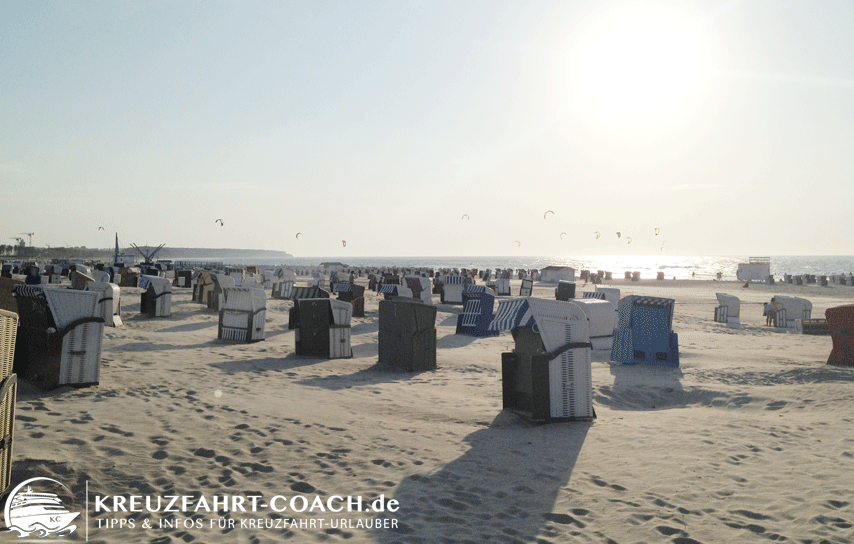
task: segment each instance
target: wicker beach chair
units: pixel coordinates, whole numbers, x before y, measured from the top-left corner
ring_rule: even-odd
[[[854,304],[850,304],[829,308],[825,311],[825,315],[828,329],[831,336],[832,344],[832,349],[827,362],[832,365],[843,366],[854,366]]]
[[[723,293],[716,293],[716,297],[719,302],[719,306],[715,308],[714,321],[729,324],[738,324],[740,321],[740,299],[736,296]]]
[[[171,282],[165,278],[157,276],[147,275],[141,275],[138,281],[139,287],[142,289],[140,311],[142,314],[152,318],[157,317],[167,317],[171,316],[171,297],[172,289]]]
[[[222,340],[229,340],[241,342],[252,342],[265,340],[266,302],[266,293],[261,289],[242,287],[228,287],[223,290],[224,297],[223,306],[219,312],[219,319],[218,338]]]
[[[17,390],[17,378],[16,374],[11,374],[0,382],[0,495],[4,495],[11,485],[12,461]]]
[[[297,324],[295,328],[295,353],[300,356],[334,358],[347,358],[352,357],[351,343],[351,325],[352,307],[350,303],[334,299],[325,298],[299,299],[294,306],[297,310]]]
[[[656,366],[679,367],[678,336],[672,329],[675,299],[630,295],[621,299],[618,309],[618,326],[614,334],[611,360],[625,364],[643,364]]]
[[[85,290],[98,292],[100,296],[99,303],[99,316],[103,318],[106,326],[113,327],[122,327],[123,323],[120,316],[120,287],[114,283],[102,282],[89,282],[86,286]]]
[[[397,299],[379,301],[378,364],[384,368],[413,372],[429,370],[436,370],[436,324],[437,308],[432,305],[426,305],[414,299],[397,298]]]
[[[456,304],[463,304],[463,292],[465,284],[470,283],[470,279],[466,276],[458,275],[446,275],[441,278],[442,287],[440,299],[441,303]]]
[[[587,318],[580,306],[570,302],[527,297],[500,301],[495,317],[490,327],[495,330],[510,330],[515,341],[515,350],[510,353],[502,353],[502,388],[503,408],[517,413],[533,421],[545,422],[575,420],[588,420],[596,417],[592,402],[591,345],[589,341]]]
[[[80,386],[98,384],[99,380],[104,320],[99,315],[99,303],[100,296],[97,292],[58,288],[43,289],[26,286],[21,286],[14,289],[19,311],[19,340],[16,346],[15,372],[22,378],[34,382],[47,389],[68,385]]]

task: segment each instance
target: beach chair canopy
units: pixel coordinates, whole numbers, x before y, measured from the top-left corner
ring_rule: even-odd
[[[167,292],[171,292],[171,283],[168,279],[157,276],[147,275],[140,275],[138,282],[138,286],[140,289],[147,290],[150,286],[154,290],[155,294],[160,295]]]
[[[727,306],[727,315],[730,317],[739,317],[740,309],[740,299],[736,296],[723,293],[716,293],[716,296],[719,302],[720,306]]]
[[[407,287],[401,285],[395,284],[383,284],[380,290],[381,294],[396,296],[400,296],[405,297],[412,298],[412,290]]]
[[[521,328],[533,327],[541,336],[545,350],[552,353],[564,346],[566,338],[566,324],[571,322],[580,324],[585,342],[589,337],[587,322],[587,318],[580,306],[571,302],[537,298],[533,297],[520,298],[499,301],[499,305],[492,322],[489,326],[490,330],[507,330],[514,331]]]
[[[495,291],[487,286],[471,284],[467,284],[464,288],[464,293],[487,293],[494,296],[495,295]]]
[[[811,312],[812,308],[812,303],[806,299],[798,297],[776,295],[770,299],[776,310],[781,310],[785,309],[787,314],[787,319],[799,319],[802,317],[808,317],[804,312]]]

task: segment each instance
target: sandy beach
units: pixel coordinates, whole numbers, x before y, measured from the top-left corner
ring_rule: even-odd
[[[766,326],[761,306],[775,294],[802,296],[813,302],[813,317],[824,317],[825,308],[854,302],[854,287],[743,284],[734,282],[645,280],[637,282],[612,281],[622,293],[675,298],[674,331],[679,334],[680,368],[611,364],[609,350],[593,351],[594,421],[536,425],[501,409],[501,354],[515,347],[509,332],[488,339],[454,335],[460,305],[437,304],[437,371],[417,373],[385,372],[378,369],[378,294],[366,291],[365,316],[352,318],[352,359],[324,359],[296,357],[294,331],[288,329],[289,301],[267,298],[266,340],[251,344],[217,341],[218,313],[192,301],[190,289],[173,288],[171,318],[148,318],[140,314],[140,289],[122,288],[122,327],[105,329],[100,385],[43,391],[22,380],[18,392],[12,486],[36,476],[62,482],[74,497],[64,506],[80,513],[77,530],[66,539],[96,542],[337,542],[416,543],[497,542],[698,543],[775,541],[849,543],[854,537],[854,415],[854,369],[826,366],[832,339],[777,331]],[[716,291],[741,297],[741,325],[729,326],[713,321]],[[139,511],[116,511],[115,497],[141,496]],[[535,284],[534,296],[554,299],[554,284]],[[160,511],[146,512],[146,499],[162,499]],[[167,497],[182,497],[172,513],[166,509]],[[347,511],[348,502],[373,511]]]

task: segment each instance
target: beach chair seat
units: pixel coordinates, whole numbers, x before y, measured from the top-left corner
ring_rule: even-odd
[[[827,362],[832,365],[841,366],[854,366],[854,304],[845,305],[828,308],[825,313],[828,328],[832,342],[832,349]]]
[[[99,315],[100,294],[96,292],[59,288],[40,289],[22,285],[14,290],[19,311],[19,337],[16,347],[15,373],[22,378],[35,383],[46,389],[51,389],[64,385],[84,386],[99,383],[104,320]]]
[[[266,293],[261,289],[242,287],[227,287],[223,293],[224,297],[223,306],[219,311],[218,339],[242,342],[252,342],[265,340],[266,304]]]
[[[105,326],[114,327],[122,327],[123,323],[120,316],[120,287],[114,283],[104,282],[89,282],[86,286],[85,290],[98,292],[100,296],[99,303],[99,316],[104,319]]]
[[[207,270],[201,270],[197,276],[194,291],[194,301],[202,304],[207,305],[208,301],[214,290],[215,286],[212,273]]]
[[[140,275],[138,282],[139,288],[144,290],[141,295],[140,313],[151,318],[158,317],[167,317],[171,316],[171,300],[172,286],[170,281],[162,277],[150,275]]]
[[[527,297],[532,295],[533,289],[533,280],[529,279],[521,279],[520,296],[523,297]]]
[[[316,298],[314,299],[300,299],[295,304],[298,313],[295,331],[295,351],[298,356],[333,358],[347,358],[352,357],[351,343],[351,327],[352,305],[348,302],[327,298]]]
[[[378,360],[378,364],[384,368],[413,372],[436,370],[436,325],[437,307],[423,304],[414,299],[397,298],[379,301]]]
[[[618,309],[618,326],[614,334],[611,356],[611,360],[625,364],[643,364],[656,366],[679,367],[678,335],[672,331],[672,323],[675,300],[667,298],[630,295],[621,299]]]
[[[581,307],[571,302],[528,297],[500,301],[491,328],[498,330],[510,330],[515,342],[514,352],[501,354],[502,372],[502,399],[503,409],[517,413],[530,420],[540,422],[587,420],[595,418],[592,397],[591,345],[589,340],[588,319]]]

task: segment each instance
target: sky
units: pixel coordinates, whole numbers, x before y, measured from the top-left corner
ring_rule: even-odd
[[[281,250],[297,256],[688,255],[852,255],[854,241],[854,1],[840,0],[531,1],[527,0],[329,1],[0,1],[0,243],[13,244],[18,236],[37,246],[112,247],[117,232],[121,245]]]

